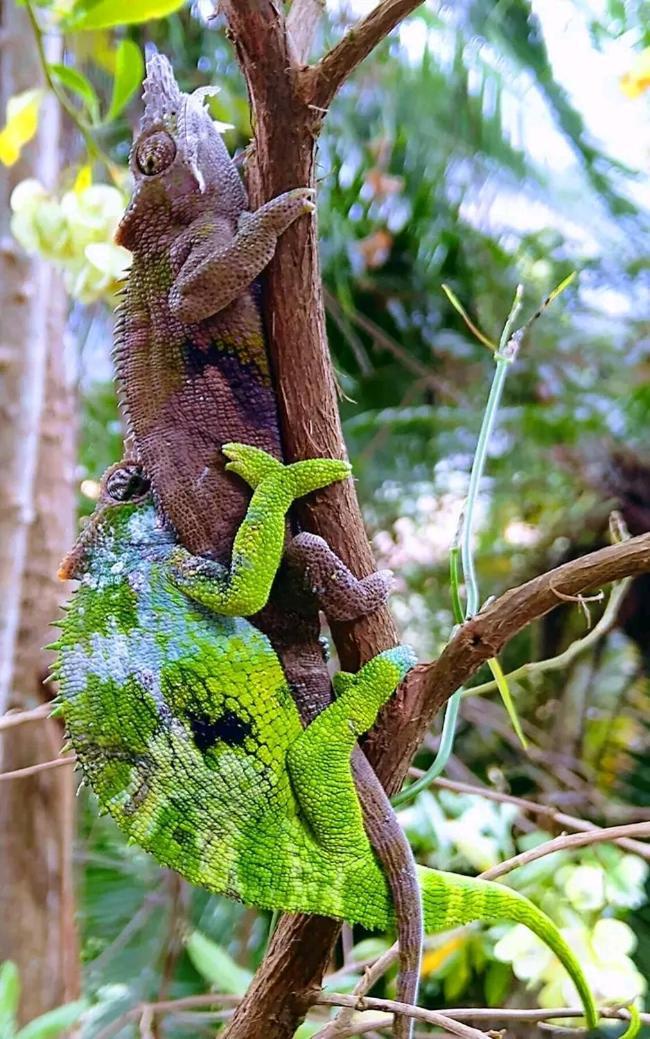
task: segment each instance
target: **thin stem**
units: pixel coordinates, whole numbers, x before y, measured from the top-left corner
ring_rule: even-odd
[[[82,136],[90,158],[101,161],[110,172],[112,165],[110,159],[97,144],[89,128],[80,117],[78,112],[70,102],[65,92],[57,84],[51,74],[43,39],[43,33],[33,8],[31,0],[25,0],[25,7],[32,28],[38,55],[44,78],[48,88],[54,95],[74,125]]]
[[[644,822],[593,830],[582,833],[571,834],[558,837],[519,854],[481,873],[480,878],[488,880],[493,880],[512,870],[555,852],[606,841],[610,842],[619,838],[639,837],[650,838],[650,823]]]
[[[10,771],[0,773],[0,781],[4,781],[25,778],[32,775],[66,765],[74,764],[77,759],[73,756],[68,756],[55,759],[49,761]]]
[[[462,623],[461,607],[458,586],[458,551],[464,576],[466,600],[464,619],[469,620],[478,612],[480,603],[473,551],[474,515],[491,439],[509,367],[516,355],[519,342],[513,343],[512,329],[521,308],[523,286],[518,285],[510,312],[504,326],[495,356],[495,369],[473,460],[466,503],[460,531],[460,548],[453,547],[450,556],[450,579],[453,609],[456,621]],[[442,773],[446,767],[453,748],[458,715],[463,691],[459,689],[450,697],[445,708],[439,748],[435,759],[421,779],[405,788],[391,800],[395,806],[404,805]],[[507,695],[504,702],[512,723],[524,746],[525,742],[511,701]],[[497,674],[498,662],[491,660],[487,662]]]
[[[460,544],[461,563],[465,582],[466,596],[465,620],[472,618],[479,610],[479,591],[477,582],[472,544],[474,532],[474,513],[484,472],[490,441],[493,433],[500,402],[509,368],[514,358],[514,352],[507,349],[513,326],[520,309],[523,289],[520,284],[516,291],[514,301],[499,342],[499,349],[495,356],[496,366],[479,434],[471,472]]]
[[[616,620],[620,605],[632,582],[632,578],[625,578],[613,586],[606,608],[594,628],[583,637],[574,641],[561,654],[539,661],[527,662],[509,673],[505,676],[508,681],[521,679],[529,676],[562,669],[570,664],[580,654],[589,648],[611,629]],[[496,681],[489,681],[462,691],[463,697],[479,695],[495,691],[498,687]]]

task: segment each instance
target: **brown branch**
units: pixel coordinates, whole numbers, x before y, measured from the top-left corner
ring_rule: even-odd
[[[646,822],[593,830],[587,832],[563,835],[523,852],[494,866],[480,874],[481,879],[493,880],[519,867],[555,852],[589,845],[600,842],[612,841],[618,838],[641,837],[650,838],[650,823]]]
[[[301,65],[308,60],[310,48],[319,22],[325,9],[325,0],[293,0],[292,4],[286,19],[286,27],[295,62]]]
[[[315,65],[305,71],[302,76],[305,94],[314,106],[327,109],[337,91],[352,72],[388,34],[424,0],[383,0],[368,15],[350,28],[339,42]]]
[[[11,711],[0,717],[0,731],[24,724],[41,720],[46,719],[50,716],[52,709],[52,704],[44,704],[32,709]]]
[[[523,813],[536,815],[543,823],[554,823],[573,830],[584,832],[603,829],[593,822],[565,814],[555,809],[552,804],[546,805],[491,789],[491,788],[439,777],[432,781],[432,786],[474,796],[480,796],[498,802],[516,805]],[[623,837],[610,838],[615,844],[629,852],[650,861],[650,847],[638,841]],[[409,774],[417,778],[423,774],[420,769],[410,769]],[[638,819],[634,823],[645,821]]]
[[[429,1010],[392,1000],[365,996],[357,996],[338,993],[322,992],[315,1001],[317,1005],[323,1005],[349,1007],[361,1012],[368,1010],[378,1010],[393,1014],[399,1013],[417,1020],[436,1025],[451,1034],[457,1036],[461,1039],[490,1039],[485,1033],[454,1020],[445,1013]]]
[[[281,6],[269,0],[219,0],[249,88],[256,132],[254,156],[247,173],[252,208],[294,186],[315,184],[315,142],[322,118],[318,100],[327,102],[347,73],[398,20],[418,5],[414,0],[388,0],[354,28],[314,71],[299,68],[292,53]],[[346,456],[338,412],[336,388],[327,346],[316,224],[300,219],[282,236],[264,283],[264,304],[268,345],[275,376],[286,459]],[[365,746],[369,759],[389,793],[398,791],[411,759],[436,713],[448,697],[525,625],[558,603],[545,577],[509,593],[461,629],[435,664],[415,669],[383,713]],[[339,930],[339,923],[319,917],[289,916],[279,922],[264,961],[226,1033],[228,1039],[288,1039],[314,1000]],[[320,534],[360,577],[375,569],[352,481],[345,481],[299,505],[295,512],[303,528]],[[567,594],[576,594],[618,578],[650,569],[650,534],[561,567],[551,576],[553,587]],[[398,634],[388,609],[353,624],[332,625],[332,633],[343,669],[353,671],[378,652],[397,643]]]
[[[22,768],[0,773],[0,781],[20,779],[45,771],[60,767],[65,765],[74,764],[77,759],[73,756],[59,758]]]
[[[542,617],[558,604],[557,589],[570,596],[631,576],[650,571],[650,534],[644,534],[571,561],[518,587],[506,592],[482,612],[459,629],[435,662],[415,668],[403,684],[398,694],[383,712],[380,728],[374,730],[365,746],[367,754],[390,793],[395,793],[401,784],[405,770],[439,709],[454,691],[464,685],[489,658],[497,656],[506,643],[533,621]]]

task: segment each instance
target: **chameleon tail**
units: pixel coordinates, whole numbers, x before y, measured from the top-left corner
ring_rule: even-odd
[[[558,957],[574,982],[582,1003],[589,1028],[597,1027],[598,1015],[592,994],[583,971],[575,955],[552,921],[528,899],[518,892],[503,885],[482,880],[420,867],[419,874],[422,888],[425,928],[428,933],[443,930],[476,921],[489,922],[508,920],[522,923],[540,938]]]
[[[421,893],[416,866],[410,844],[397,820],[389,800],[361,748],[355,748],[352,755],[352,769],[359,799],[363,812],[364,826],[387,878],[391,890],[399,949],[399,968],[396,997],[399,1002],[416,1005],[418,996],[423,935],[423,915]],[[414,1027],[414,1019],[396,1014],[393,1027],[393,1039],[411,1039]]]

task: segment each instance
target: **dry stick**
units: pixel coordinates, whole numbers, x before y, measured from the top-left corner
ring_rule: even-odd
[[[60,767],[66,765],[74,764],[76,760],[74,754],[67,757],[63,757],[40,763],[30,766],[2,773],[0,773],[0,781],[12,780],[24,778],[38,773]]]
[[[396,942],[364,970],[360,979],[353,991],[353,996],[357,1000],[370,990],[375,983],[392,965],[399,957],[399,944]],[[349,1034],[349,1029],[356,1007],[348,1007],[341,1010],[334,1020],[328,1023],[321,1031],[317,1033],[314,1039],[334,1039]]]
[[[324,1005],[348,1007],[360,1012],[367,1010],[378,1010],[393,1014],[398,1013],[441,1027],[447,1032],[463,1039],[490,1039],[484,1032],[470,1027],[452,1019],[446,1014],[417,1007],[391,1000],[365,996],[361,997],[339,993],[329,993],[322,992],[315,1001],[316,1005]],[[373,1027],[378,1027],[376,1022]]]
[[[645,837],[650,838],[650,822],[645,822],[593,830],[588,832],[560,836],[517,855],[481,873],[480,878],[487,880],[492,880],[528,863],[555,852],[589,845],[600,842],[611,841],[617,838],[638,837]]]
[[[459,793],[483,797],[498,802],[516,805],[523,812],[536,815],[549,822],[553,822],[577,831],[593,831],[602,829],[597,824],[558,811],[551,805],[546,805],[493,790],[489,788],[439,777],[431,785]],[[625,837],[613,839],[613,843],[627,851],[650,861],[650,847],[637,841]],[[410,768],[409,773],[416,778],[423,774],[422,770]],[[637,820],[636,825],[643,821]]]
[[[488,1008],[457,1008],[445,1009],[444,1014],[459,1021],[464,1020],[508,1020],[541,1021],[554,1018],[584,1018],[584,1009],[575,1007],[571,1008],[536,1009]],[[599,1007],[598,1012],[600,1018],[630,1021],[630,1011],[624,1008]],[[645,1024],[650,1024],[650,1013],[639,1013],[640,1020]]]
[[[52,704],[43,704],[35,708],[10,712],[0,717],[0,731],[24,724],[46,719],[50,716],[52,709]]]
[[[298,68],[292,58],[281,7],[272,0],[243,3],[239,0],[220,0],[220,10],[225,16],[249,90],[256,129],[256,146],[248,177],[253,208],[293,186],[315,184],[314,146],[323,116],[323,97],[330,98],[343,78],[340,61],[349,60],[348,72],[381,36],[371,13],[318,66],[318,72]],[[264,301],[269,351],[274,369],[286,458],[345,457],[345,447],[338,413],[336,389],[327,347],[316,226],[301,219],[282,236],[265,280]],[[411,759],[441,705],[517,632],[558,603],[543,577],[503,597],[461,628],[435,664],[416,668],[387,707],[365,745],[367,755],[389,794],[399,789]],[[228,1039],[288,1039],[314,999],[340,927],[336,922],[319,917],[292,916],[281,919],[264,961],[227,1032]],[[352,483],[348,480],[299,504],[296,513],[304,529],[316,532],[362,577],[375,568]],[[571,569],[559,568],[551,579],[555,588],[569,595],[650,569],[650,534],[570,563]],[[351,671],[398,640],[398,634],[388,609],[353,624],[331,626],[343,669]],[[388,11],[399,18],[418,4],[379,4],[382,21]],[[314,89],[315,82],[322,84],[331,71],[331,79],[320,96]],[[359,50],[351,36],[356,32],[365,41]],[[381,22],[389,30],[396,21]]]

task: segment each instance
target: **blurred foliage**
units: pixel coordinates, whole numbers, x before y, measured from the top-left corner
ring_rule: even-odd
[[[330,109],[319,151],[319,215],[330,342],[341,393],[341,412],[364,510],[380,561],[397,571],[396,618],[423,658],[440,651],[453,626],[447,565],[494,364],[440,289],[447,282],[485,334],[498,337],[518,282],[525,286],[524,319],[572,269],[580,277],[528,333],[508,382],[479,505],[478,561],[481,592],[489,595],[605,541],[606,514],[621,488],[612,475],[617,444],[643,456],[650,419],[649,214],[640,171],[609,150],[592,112],[583,111],[554,69],[540,5],[526,0],[470,0],[461,5],[426,4],[360,68]],[[199,16],[206,6],[139,0],[126,5],[61,0],[33,7],[43,31],[66,31],[64,64],[50,70],[53,84],[86,142],[55,192],[28,181],[14,195],[14,232],[25,247],[46,254],[63,268],[74,302],[69,326],[79,349],[82,411],[79,462],[80,512],[90,512],[101,471],[121,453],[121,432],[109,365],[110,319],[104,303],[120,271],[110,234],[122,202],[141,50],[150,42],[171,55],[184,90],[216,81],[222,90],[210,103],[214,118],[234,125],[225,138],[232,151],[243,152],[252,133],[244,86],[223,32],[209,32]],[[119,1037],[137,1035],[137,1019],[125,1015],[140,1003],[204,994],[207,985],[236,994],[264,955],[269,917],[189,887],[125,842],[84,791],[80,800],[79,906],[89,1012],[84,1015],[83,1036],[92,1039],[124,1014]],[[558,803],[565,810],[601,822],[625,820],[632,806],[648,807],[647,648],[616,629],[563,673],[528,678],[513,689],[531,748],[528,757],[520,750],[499,704],[485,697],[465,700],[451,776]],[[579,951],[599,996],[625,1000],[643,992],[650,964],[650,908],[643,892],[645,866],[615,847],[603,846],[542,860],[514,874],[511,880],[552,915]],[[429,1005],[526,1002],[525,984],[547,1005],[574,999],[556,965],[517,927],[442,935],[426,947],[423,999]],[[473,873],[536,842],[543,836],[511,806],[440,792],[424,794],[401,815],[421,861]],[[639,89],[625,93],[612,73],[621,106],[647,106],[642,57],[650,44],[648,0],[562,1],[562,10],[582,27],[583,59],[626,47],[624,68]],[[523,633],[504,653],[505,670],[560,650],[585,631],[580,610],[565,606],[552,622]],[[0,161],[9,161],[33,132],[41,96],[18,98],[0,135]],[[219,1018],[188,1006],[162,1019],[161,1036],[211,1036]],[[351,20],[344,3],[334,9],[314,48],[319,54]],[[386,947],[390,938],[354,933],[358,960]],[[650,506],[650,468],[634,494]],[[336,988],[350,991],[360,971],[352,965]],[[437,749],[433,734],[417,763],[427,766]],[[393,977],[376,990],[390,994]]]

